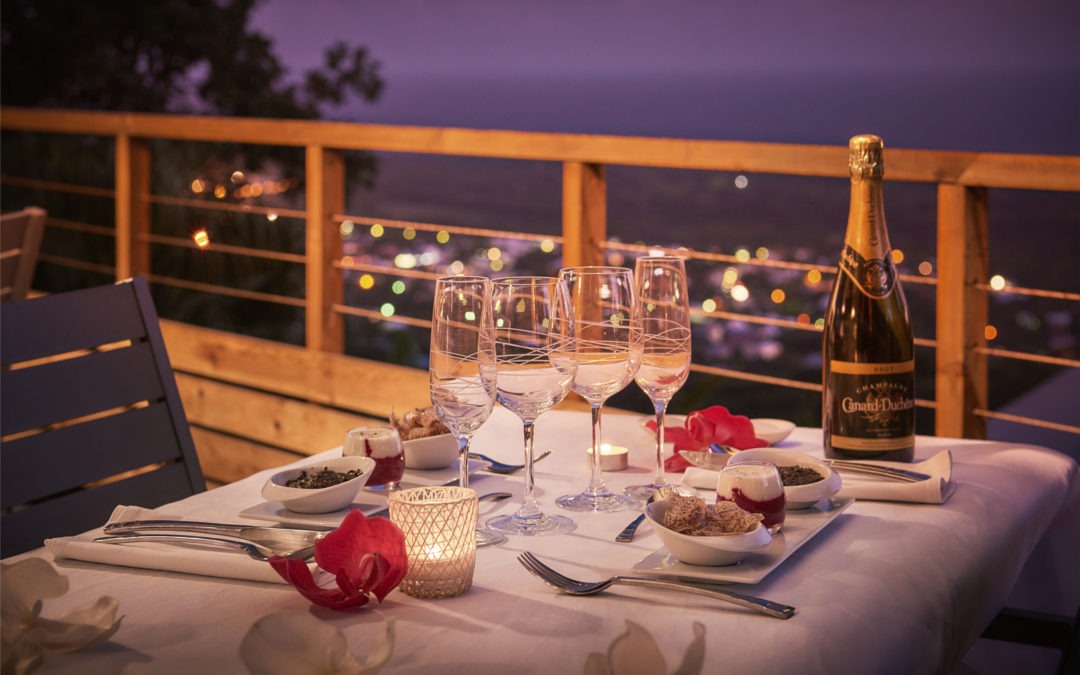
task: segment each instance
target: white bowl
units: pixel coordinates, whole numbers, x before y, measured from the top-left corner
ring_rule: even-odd
[[[407,468],[424,470],[439,469],[450,466],[458,458],[459,450],[456,439],[450,434],[442,434],[434,436],[426,437],[403,441],[405,464]]]
[[[771,536],[766,528],[759,523],[751,532],[711,536],[695,536],[679,533],[662,525],[663,515],[671,503],[663,499],[646,505],[645,514],[668,551],[679,561],[692,565],[713,566],[731,565],[740,561],[752,552],[768,546],[771,541]]]
[[[820,499],[831,497],[839,491],[842,482],[840,476],[823,461],[802,452],[775,448],[757,448],[742,451],[734,455],[728,461],[729,465],[749,461],[764,461],[778,466],[801,466],[813,469],[824,476],[823,480],[799,486],[785,486],[786,509],[797,510],[811,507]]]
[[[797,426],[793,423],[787,420],[768,418],[755,418],[750,420],[753,426],[756,437],[768,442],[770,446],[779,443],[788,437]]]
[[[287,510],[299,513],[327,513],[342,509],[349,505],[357,495],[359,490],[369,479],[375,467],[375,462],[372,458],[364,456],[343,456],[310,463],[299,467],[287,469],[273,474],[264,485],[261,494],[267,500],[280,502]],[[324,488],[301,488],[287,487],[285,483],[299,476],[303,470],[315,471],[326,468],[342,473],[352,470],[361,470],[361,474],[355,478]]]

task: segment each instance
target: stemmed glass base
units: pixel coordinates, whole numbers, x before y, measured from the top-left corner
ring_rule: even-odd
[[[566,495],[556,499],[556,504],[563,509],[575,511],[612,512],[637,509],[640,505],[638,501],[631,497],[624,495],[619,495],[606,491],[593,494],[587,491],[576,495]]]
[[[556,515],[547,515],[541,512],[531,515],[523,515],[515,514],[496,517],[488,520],[486,524],[489,529],[516,535],[529,536],[554,535],[568,533],[575,529],[576,525],[571,519]]]
[[[665,481],[650,484],[630,486],[624,489],[624,493],[634,499],[640,502],[645,502],[653,495],[655,491],[662,488],[671,490],[676,494],[683,496],[695,496],[698,492],[691,488],[687,488],[683,486]]]
[[[507,537],[499,532],[487,529],[483,529],[477,528],[476,533],[476,537],[477,541],[476,546],[480,548],[497,545],[507,541]]]

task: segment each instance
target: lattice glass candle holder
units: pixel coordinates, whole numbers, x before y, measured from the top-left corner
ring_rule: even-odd
[[[407,594],[419,598],[437,598],[457,596],[471,587],[475,563],[478,505],[477,494],[473,489],[445,486],[402,489],[389,495],[389,518],[403,531],[408,561],[408,571],[398,588]]]

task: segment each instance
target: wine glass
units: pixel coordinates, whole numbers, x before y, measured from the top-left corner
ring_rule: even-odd
[[[569,301],[565,287],[556,278],[523,276],[495,280],[492,284],[492,315],[495,328],[495,354],[497,373],[497,401],[522,419],[524,431],[525,465],[524,475],[525,481],[523,504],[514,514],[497,517],[486,521],[489,528],[517,535],[551,535],[573,531],[576,523],[563,516],[544,514],[534,496],[533,451],[534,425],[538,416],[564,399],[570,389],[577,367],[576,356],[573,351]]]
[[[637,257],[635,269],[636,292],[643,332],[643,349],[641,365],[635,375],[635,381],[653,403],[656,419],[656,472],[652,483],[627,487],[626,492],[640,500],[647,500],[657,488],[676,488],[664,476],[664,433],[665,411],[673,396],[684,384],[688,376],[691,360],[691,338],[689,306],[684,258],[671,256]]]
[[[490,282],[486,277],[474,276],[441,277],[436,281],[431,334],[429,370],[429,386],[431,399],[437,416],[448,428],[457,441],[459,450],[459,483],[461,487],[469,487],[468,455],[469,443],[476,430],[488,419],[494,404],[496,372],[494,358],[493,331],[490,310]],[[477,546],[487,546],[505,541],[505,536],[494,531],[477,529]]]
[[[642,353],[642,332],[635,299],[633,273],[626,267],[585,266],[560,269],[559,278],[566,286],[571,300],[578,367],[571,388],[589,402],[592,415],[591,477],[588,487],[580,494],[560,496],[555,502],[562,508],[579,511],[619,511],[637,508],[638,502],[629,496],[613,494],[604,483],[601,468],[601,407],[608,398],[624,388],[633,378],[640,364]]]

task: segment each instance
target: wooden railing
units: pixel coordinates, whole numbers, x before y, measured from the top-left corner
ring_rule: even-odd
[[[3,183],[70,193],[92,193],[114,199],[115,228],[51,222],[115,236],[115,278],[145,275],[155,284],[177,286],[242,297],[251,292],[155,275],[150,265],[151,245],[192,246],[152,232],[151,205],[160,204],[288,215],[306,219],[305,253],[269,253],[241,247],[237,254],[272,256],[305,265],[304,297],[254,295],[254,299],[304,307],[306,350],[165,321],[165,334],[192,422],[206,429],[199,452],[223,468],[206,474],[225,482],[280,459],[272,453],[256,460],[235,459],[258,455],[240,445],[252,442],[286,452],[310,452],[340,442],[341,427],[361,415],[384,417],[392,400],[398,408],[427,403],[425,373],[343,356],[344,316],[372,312],[344,304],[343,274],[356,266],[342,259],[340,224],[346,220],[373,222],[369,217],[345,213],[346,177],[343,154],[352,150],[558,162],[562,165],[562,250],[564,265],[599,264],[612,246],[632,251],[647,248],[607,241],[607,186],[604,167],[614,165],[842,178],[847,176],[847,147],[374,125],[330,122],[110,113],[2,108],[0,128],[9,131],[105,136],[115,139],[115,182],[112,190],[4,175]],[[936,348],[934,400],[918,403],[934,409],[937,435],[983,437],[986,419],[997,415],[988,406],[987,356],[1041,360],[1076,368],[1078,361],[990,350],[984,334],[988,310],[988,188],[1080,192],[1080,157],[1021,155],[889,148],[887,180],[937,184],[936,336],[919,340],[919,345]],[[305,209],[292,211],[152,194],[150,180],[152,139],[298,147],[304,150],[306,171]],[[695,371],[820,392],[820,382],[804,382],[695,364]],[[313,438],[310,408],[290,415],[282,411],[295,401],[341,417]],[[820,330],[794,322],[695,309],[703,317],[763,321],[798,330]],[[1078,301],[1080,293],[1010,288],[1014,292]],[[679,253],[702,260],[735,261],[731,256],[681,249]],[[1024,418],[1020,421],[1080,434],[1080,427]],[[770,261],[771,265],[836,273],[834,268]],[[233,415],[222,402],[248,401],[253,408]],[[282,419],[300,420],[296,429],[286,429]],[[425,326],[425,318],[396,319]]]

